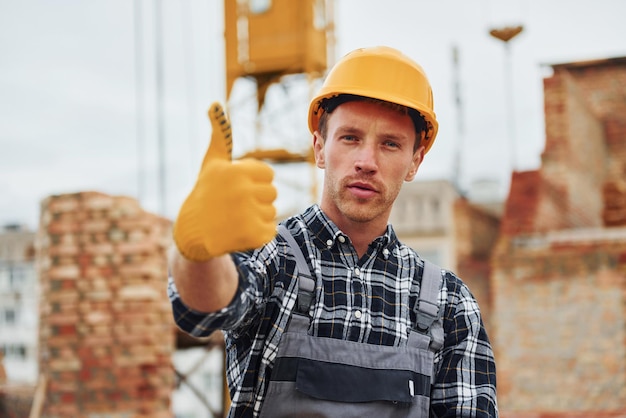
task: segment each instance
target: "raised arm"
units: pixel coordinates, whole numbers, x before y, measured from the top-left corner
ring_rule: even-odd
[[[238,284],[238,278],[236,268],[229,253],[257,248],[272,240],[276,234],[275,221],[276,211],[273,205],[276,195],[276,190],[272,183],[273,171],[270,166],[260,161],[251,159],[232,161],[232,139],[230,123],[220,104],[215,102],[208,111],[212,127],[212,138],[204,159],[195,185],[183,204],[174,225],[173,234],[176,247],[170,255],[171,274],[181,299],[188,307],[201,312],[214,312],[228,305],[235,294]]]

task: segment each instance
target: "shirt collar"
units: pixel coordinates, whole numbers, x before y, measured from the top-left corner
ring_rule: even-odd
[[[316,203],[303,212],[302,217],[303,221],[308,225],[315,246],[321,249],[328,249],[335,245],[336,241],[348,240],[348,238],[327,216]],[[398,239],[392,226],[388,224],[384,234],[376,238],[371,245],[375,245],[380,252],[386,249],[390,251],[398,245]]]

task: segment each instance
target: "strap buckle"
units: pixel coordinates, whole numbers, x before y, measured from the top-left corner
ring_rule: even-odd
[[[415,330],[423,334],[427,334],[433,324],[439,317],[438,312],[438,304],[425,300],[420,300],[419,304],[427,304],[434,308],[434,312],[438,313],[434,314],[427,312],[423,309],[418,308],[416,312],[416,319]],[[430,311],[433,310],[426,308]]]

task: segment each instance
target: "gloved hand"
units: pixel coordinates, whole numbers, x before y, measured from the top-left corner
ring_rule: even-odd
[[[257,248],[272,240],[276,234],[275,218],[276,212],[273,202],[278,194],[272,183],[273,177],[273,169],[262,161],[251,159],[232,161],[232,144],[231,127],[227,117],[219,103],[213,103],[208,112],[212,127],[211,141],[203,161],[196,184],[181,207],[173,229],[174,240],[181,254],[186,258],[193,261],[204,261],[223,254]]]

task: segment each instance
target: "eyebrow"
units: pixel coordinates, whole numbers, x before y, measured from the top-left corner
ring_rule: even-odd
[[[353,126],[347,125],[342,125],[337,128],[336,131],[339,134],[362,134],[363,130]]]
[[[349,134],[357,136],[362,136],[364,131],[357,127],[348,124],[339,126],[335,131],[335,134],[338,136]],[[397,135],[393,133],[384,133],[377,138],[385,140],[391,140],[400,142],[405,141],[410,142],[413,138],[401,135]]]

